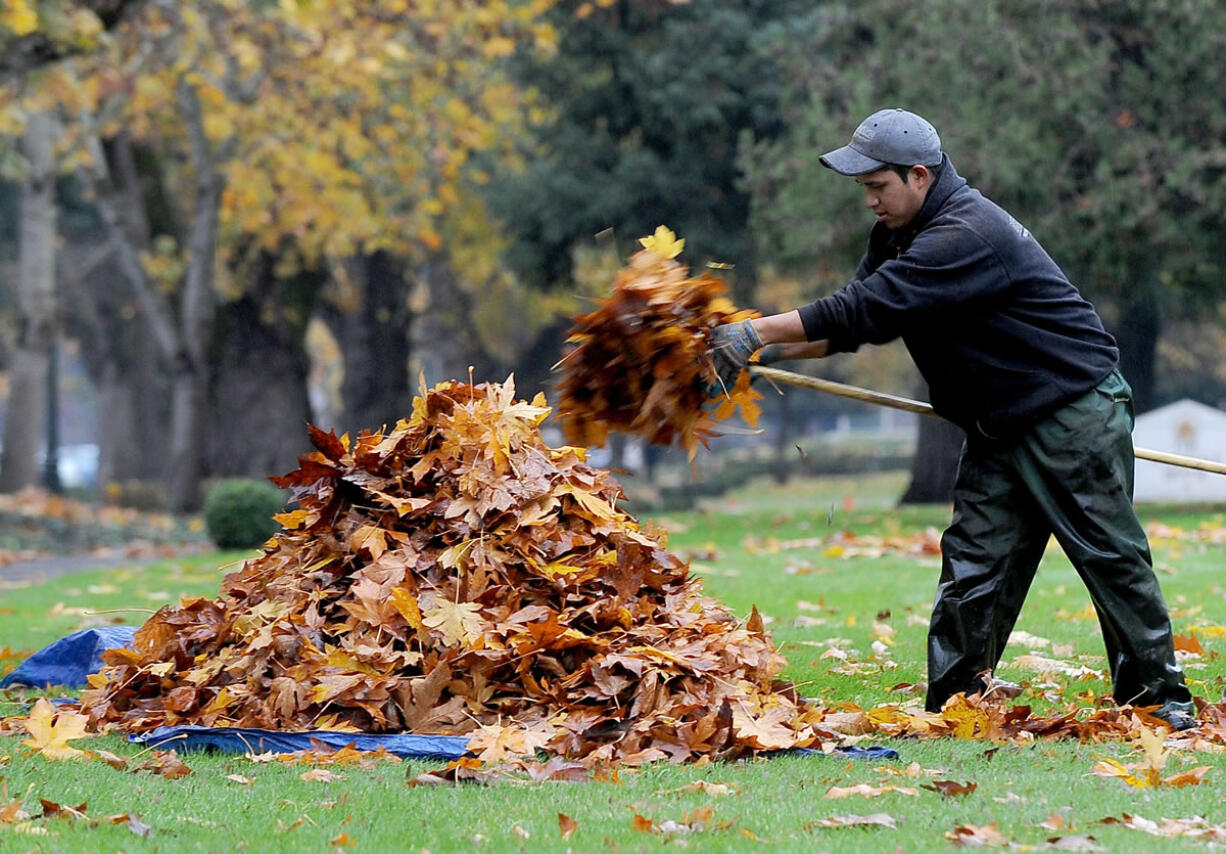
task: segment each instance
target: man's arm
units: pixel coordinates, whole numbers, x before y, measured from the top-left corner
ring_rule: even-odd
[[[717,327],[712,339],[712,354],[721,383],[725,390],[732,387],[754,352],[761,350],[760,363],[767,364],[784,359],[817,358],[825,356],[828,350],[827,340],[808,341],[798,309],[788,312]]]

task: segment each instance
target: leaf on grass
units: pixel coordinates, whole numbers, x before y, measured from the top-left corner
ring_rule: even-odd
[[[738,793],[736,783],[715,783],[704,780],[697,780],[678,788],[661,791],[657,793],[661,795],[679,793],[697,793],[715,796],[722,796]]]
[[[579,823],[566,814],[559,812],[558,817],[559,830],[561,838],[564,840],[568,839],[579,827]]]
[[[170,780],[178,779],[190,775],[192,771],[177,755],[175,751],[155,751],[150,759],[141,764],[136,770],[141,771],[147,771]]]
[[[994,823],[984,826],[960,825],[945,833],[945,838],[956,846],[967,847],[1010,847],[1011,843],[998,829],[998,824]]]
[[[309,782],[319,782],[328,783],[345,779],[341,776],[336,774],[325,768],[315,768],[305,772],[300,775],[300,779]]]
[[[44,698],[39,698],[23,725],[31,736],[21,743],[32,748],[32,752],[51,760],[61,760],[87,758],[87,752],[68,746],[67,741],[87,736],[86,729],[89,719],[87,715],[70,712],[57,712],[54,706]]]
[[[965,796],[969,795],[975,791],[978,784],[972,781],[964,784],[949,780],[935,780],[930,784],[921,784],[923,788],[938,792],[944,797]]]
[[[820,819],[807,823],[804,827],[807,831],[815,828],[828,829],[867,826],[879,826],[893,829],[897,828],[896,820],[888,814],[878,813],[867,815],[841,815]]]
[[[40,798],[44,818],[56,818],[72,820],[87,819],[86,812],[87,805],[85,801],[76,807],[62,805],[52,801]]]
[[[252,785],[254,781],[252,779],[240,774],[235,773],[225,776],[227,780],[244,785]]]
[[[1204,655],[1204,649],[1198,638],[1194,635],[1188,636],[1173,634],[1174,648],[1177,652],[1182,652],[1197,656]]]
[[[127,770],[129,760],[125,758],[104,750],[86,752],[93,758],[97,758],[102,760],[116,770],[123,771]]]
[[[845,787],[832,786],[825,794],[826,798],[834,799],[852,797],[879,797],[885,794],[893,792],[909,796],[918,796],[918,790],[910,787],[901,787],[889,785],[877,787],[862,783],[853,786]]]
[[[1141,831],[1154,836],[1171,838],[1184,837],[1206,842],[1218,844],[1226,843],[1226,827],[1211,824],[1202,816],[1185,819],[1165,819],[1154,821],[1138,815],[1123,813],[1120,818],[1110,817],[1100,820],[1104,824],[1118,824],[1129,829]]]
[[[1045,849],[1064,851],[1085,852],[1099,852],[1109,850],[1098,844],[1094,836],[1081,834],[1047,839],[1043,847]]]

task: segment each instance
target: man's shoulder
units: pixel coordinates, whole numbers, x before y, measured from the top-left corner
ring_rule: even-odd
[[[953,192],[929,225],[930,228],[966,231],[967,236],[999,248],[1020,243],[1031,244],[1036,242],[1030,231],[1004,208],[968,184]]]

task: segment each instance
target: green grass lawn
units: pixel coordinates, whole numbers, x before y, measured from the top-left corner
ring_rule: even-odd
[[[1206,785],[1139,789],[1089,772],[1104,757],[1137,762],[1141,747],[1130,743],[1085,744],[1069,741],[994,744],[979,741],[875,739],[903,756],[892,762],[800,757],[682,767],[660,765],[621,773],[619,782],[410,789],[405,780],[439,763],[377,763],[333,768],[336,782],[309,782],[300,776],[310,768],[231,755],[188,754],[192,775],[177,780],[114,769],[100,761],[54,762],[25,753],[18,737],[0,738],[1,808],[18,798],[37,816],[41,799],[85,808],[91,818],[131,812],[153,829],[146,839],[125,826],[57,820],[0,824],[0,851],[490,851],[652,851],[681,846],[703,851],[947,851],[955,827],[994,825],[1012,843],[1037,847],[1062,836],[1067,850],[1160,851],[1202,849],[1204,842],[1156,837],[1101,820],[1128,814],[1154,820],[1202,817],[1213,825],[1226,823],[1222,789],[1226,758],[1210,751],[1178,751],[1170,757],[1167,773],[1210,765]],[[786,675],[824,705],[914,702],[923,671],[927,616],[940,567],[935,555],[855,554],[887,535],[903,545],[946,523],[947,507],[893,508],[902,477],[879,475],[856,479],[754,485],[698,511],[655,518],[670,534],[670,547],[689,556],[707,591],[744,616],[756,605],[789,663]],[[244,555],[222,554],[129,569],[74,574],[45,584],[4,590],[0,606],[0,646],[14,652],[0,667],[91,621],[121,619],[135,623],[179,595],[215,595],[220,579]],[[1032,684],[1021,700],[1039,712],[1076,702],[1088,708],[1109,686],[1095,676],[1044,681],[1015,660],[1038,653],[1097,671],[1105,669],[1100,636],[1083,586],[1057,549],[1047,554],[1018,624],[1031,645],[1009,645],[1000,675]],[[1226,548],[1183,536],[1154,537],[1155,555],[1178,635],[1226,624]],[[1205,653],[1184,662],[1195,695],[1214,703],[1223,698],[1226,640],[1210,630],[1196,633]],[[1155,507],[1144,516],[1185,532],[1226,524],[1226,513]],[[820,822],[838,816],[888,814],[897,826],[825,828]],[[829,798],[828,789],[859,784],[912,788],[875,797]],[[112,736],[75,743],[133,757],[141,751]],[[927,787],[940,779],[976,785],[970,795],[946,797]],[[692,828],[656,834],[634,829],[636,814],[660,827]],[[695,780],[727,785],[728,794],[687,789]],[[14,692],[0,710],[9,715],[24,708],[24,695]],[[568,839],[561,838],[559,812],[579,823]],[[874,653],[873,641],[888,637],[891,644]]]

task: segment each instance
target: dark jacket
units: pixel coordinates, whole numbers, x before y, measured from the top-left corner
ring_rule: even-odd
[[[897,231],[876,224],[856,277],[836,293],[799,308],[808,340],[828,339],[830,352],[851,352],[864,343],[879,344],[901,337],[929,386],[930,399],[936,412],[962,427],[973,437],[1012,438],[1054,409],[1094,388],[1117,365],[1118,349],[1097,314],[1028,231],[1000,207],[966,184],[945,156],[937,178],[914,222]]]

